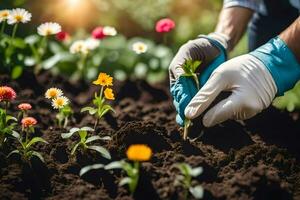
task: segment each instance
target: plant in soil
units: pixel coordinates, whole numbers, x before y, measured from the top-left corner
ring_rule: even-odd
[[[92,102],[95,107],[85,107],[81,109],[81,112],[86,112],[87,110],[89,114],[95,116],[96,118],[94,126],[94,130],[96,128],[99,121],[106,113],[110,111],[115,112],[111,105],[107,104],[106,105],[106,100],[113,100],[115,99],[113,91],[109,86],[113,86],[113,77],[112,77],[105,73],[100,73],[97,80],[93,81],[94,86],[95,85],[100,85],[101,87],[100,92],[95,92],[94,98]]]
[[[94,132],[94,129],[93,129],[89,127],[84,127],[80,128],[73,128],[67,133],[62,133],[61,136],[63,139],[67,139],[74,135],[77,132],[80,138],[79,142],[76,143],[73,147],[71,151],[71,155],[74,155],[76,151],[79,147],[80,148],[85,152],[89,149],[90,150],[94,150],[100,153],[104,158],[111,159],[111,156],[108,150],[103,147],[99,145],[90,145],[90,143],[91,143],[98,140],[110,140],[112,139],[108,136],[101,137],[96,135],[88,137],[88,132]]]
[[[28,103],[22,103],[18,105],[18,108],[20,111],[18,115],[18,119],[22,119],[28,116],[28,111],[32,109],[32,106]]]
[[[56,114],[57,123],[60,128],[66,128],[68,124],[69,120],[73,113],[73,111],[69,104],[70,104],[70,102],[68,98],[64,96],[62,90],[57,88],[51,88],[46,91],[45,96],[46,98],[51,100],[53,109],[57,109],[58,111],[57,116]]]
[[[200,84],[196,72],[201,63],[201,61],[186,60],[184,64],[182,66],[183,71],[184,69],[184,74],[180,75],[186,77],[192,77],[195,82],[198,91],[199,89],[200,91]],[[189,128],[192,124],[191,120],[186,118],[184,122],[184,130],[183,139],[186,140],[188,135],[188,132]]]
[[[20,145],[18,149],[11,151],[7,157],[11,156],[13,154],[17,154],[21,155],[22,159],[27,162],[29,162],[32,157],[34,156],[38,158],[44,163],[44,159],[41,153],[32,149],[32,145],[40,142],[48,144],[48,142],[42,138],[40,137],[30,137],[35,133],[35,129],[34,127],[37,123],[36,119],[32,117],[26,117],[21,120],[22,127],[22,133],[21,135],[15,131],[14,136],[18,141]]]
[[[10,87],[5,86],[1,86],[0,89],[0,103],[2,103],[4,104],[4,108],[0,108],[0,148],[7,139],[7,137],[11,136],[14,132],[14,131],[16,124],[17,119],[16,118],[12,116],[7,114],[7,110],[11,101],[13,101],[16,97],[16,92]]]
[[[152,150],[147,145],[141,144],[134,144],[129,147],[126,152],[128,160],[132,161],[133,163],[128,162],[124,160],[116,161],[109,163],[108,165],[98,164],[87,166],[81,169],[80,174],[80,176],[84,175],[84,174],[93,169],[97,169],[104,168],[105,170],[120,169],[121,169],[126,173],[127,177],[122,178],[119,183],[119,187],[120,186],[128,185],[129,191],[132,195],[133,195],[137,187],[137,186],[139,179],[139,174],[140,162],[149,161],[152,155]]]
[[[193,195],[194,198],[199,199],[203,198],[204,191],[202,187],[202,186],[199,185],[193,186],[192,181],[192,179],[198,176],[203,172],[203,168],[201,167],[192,168],[189,164],[185,163],[180,163],[175,165],[179,170],[180,172],[181,173],[177,175],[175,181],[175,185],[178,186],[182,187],[184,190],[184,198],[187,199],[188,199],[188,197],[189,193]]]

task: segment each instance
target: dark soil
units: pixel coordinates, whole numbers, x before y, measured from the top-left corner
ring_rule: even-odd
[[[115,89],[117,98],[114,104],[116,111],[115,115],[108,114],[99,124],[96,133],[103,136],[108,135],[112,136],[112,141],[101,143],[112,153],[112,160],[118,160],[125,157],[125,150],[130,144],[137,143],[147,144],[153,149],[154,154],[151,160],[142,164],[140,181],[134,199],[182,199],[183,189],[174,185],[174,180],[178,171],[174,168],[174,164],[180,162],[186,162],[193,166],[203,166],[204,172],[194,181],[205,188],[204,199],[246,199],[277,200],[300,199],[300,167],[299,163],[300,155],[300,123],[297,113],[290,114],[270,108],[244,124],[231,121],[209,129],[203,129],[200,125],[194,126],[191,135],[197,140],[190,142],[184,142],[181,138],[181,134],[175,120],[175,112],[168,91],[167,84],[160,84],[152,86],[143,81],[115,82]],[[39,144],[34,147],[43,153],[45,160],[45,164],[36,159],[32,159],[31,166],[23,162],[16,156],[6,159],[5,155],[12,149],[12,145],[3,150],[0,156],[0,199],[47,199],[51,200],[80,199],[132,199],[128,193],[126,187],[118,187],[118,182],[123,175],[120,171],[109,172],[102,170],[93,170],[82,177],[78,175],[81,168],[90,164],[111,162],[92,152],[86,155],[79,153],[74,157],[70,156],[70,148],[72,141],[63,140],[59,134],[66,131],[56,128],[54,120],[56,115],[51,108],[50,103],[43,97],[46,89],[53,86],[61,88],[72,101],[72,105],[76,112],[69,127],[93,126],[94,119],[86,114],[80,113],[80,108],[88,104],[97,88],[82,82],[73,84],[61,77],[53,77],[47,73],[43,73],[37,79],[29,73],[17,81],[11,81],[6,75],[0,75],[0,84],[12,86],[17,92],[18,97],[11,107],[11,111],[16,114],[16,105],[21,102],[29,102],[34,106],[30,115],[36,117],[39,122],[36,133],[48,141],[49,145]]]

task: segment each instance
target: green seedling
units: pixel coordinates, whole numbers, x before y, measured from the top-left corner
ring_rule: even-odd
[[[97,145],[91,145],[89,144],[97,140],[110,140],[112,139],[108,136],[101,137],[99,136],[92,136],[88,137],[88,132],[94,132],[94,129],[93,129],[89,127],[84,127],[80,128],[73,128],[67,133],[62,133],[61,136],[63,139],[67,139],[74,135],[77,132],[80,138],[80,141],[76,143],[73,147],[71,151],[71,155],[74,155],[77,149],[80,148],[85,152],[89,149],[90,150],[94,150],[100,153],[104,158],[111,159],[111,156],[107,149],[104,148],[104,147]]]
[[[204,191],[202,187],[203,186],[198,185],[194,186],[192,184],[192,179],[198,176],[203,172],[203,168],[201,167],[192,168],[189,164],[184,163],[180,163],[175,165],[180,171],[181,174],[177,175],[175,181],[175,185],[183,187],[184,191],[184,199],[187,200],[188,198],[189,193],[193,195],[194,198],[199,199],[203,198]]]
[[[200,61],[186,60],[184,64],[183,63],[182,67],[184,71],[184,74],[180,75],[183,76],[188,77],[192,77],[195,82],[198,91],[199,89],[200,91],[200,84],[196,72],[198,68],[201,64],[202,62]],[[189,128],[192,124],[190,119],[185,119],[184,124],[184,130],[183,139],[186,140],[188,135],[188,132]]]
[[[5,110],[0,108],[0,146],[1,148],[3,144],[7,139],[10,136],[14,133],[15,133],[14,128],[15,128],[17,119],[15,117],[8,115],[7,114]]]

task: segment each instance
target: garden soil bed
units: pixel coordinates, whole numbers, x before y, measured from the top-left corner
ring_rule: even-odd
[[[167,81],[161,84],[150,85],[143,81],[116,82],[114,86],[117,98],[114,104],[116,111],[114,115],[108,114],[99,125],[96,132],[101,135],[110,135],[113,140],[102,144],[111,152],[113,161],[125,158],[125,150],[130,144],[137,143],[147,144],[153,149],[154,154],[151,160],[142,164],[140,181],[134,199],[182,199],[183,189],[174,186],[174,180],[178,171],[174,168],[174,164],[180,162],[186,162],[193,166],[203,166],[204,172],[195,180],[205,188],[204,199],[260,199],[264,200],[271,199],[300,199],[300,167],[299,163],[300,155],[300,123],[297,113],[290,114],[279,111],[271,107],[254,118],[243,123],[228,122],[209,129],[205,129],[199,125],[193,127],[191,134],[195,141],[183,141],[178,127],[175,121],[175,111],[169,94]],[[111,162],[92,152],[85,155],[79,153],[74,157],[70,156],[70,148],[72,141],[63,140],[59,134],[66,131],[57,129],[54,122],[55,115],[49,103],[43,96],[47,88],[55,86],[61,88],[72,101],[72,105],[75,110],[74,118],[69,127],[93,126],[93,118],[85,114],[80,113],[80,108],[88,104],[97,88],[83,82],[74,84],[59,76],[55,78],[47,73],[43,73],[36,79],[32,74],[28,73],[17,81],[11,81],[8,76],[0,75],[0,85],[8,85],[14,88],[18,93],[17,101],[11,105],[12,112],[17,113],[16,104],[23,102],[29,102],[34,106],[30,115],[36,117],[39,122],[36,133],[49,141],[49,145],[39,144],[34,147],[43,153],[45,160],[45,165],[36,159],[32,159],[31,167],[21,162],[17,155],[6,160],[5,156],[13,147],[8,147],[2,151],[0,159],[0,199],[47,199],[51,200],[80,199],[132,199],[125,188],[116,186],[123,175],[118,170],[113,173],[102,170],[91,171],[82,177],[78,175],[81,168],[90,164]]]

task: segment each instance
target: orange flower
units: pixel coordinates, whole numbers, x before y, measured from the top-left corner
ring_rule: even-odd
[[[21,122],[22,126],[25,128],[31,127],[37,124],[37,120],[35,118],[31,117],[26,117],[22,119]]]
[[[93,81],[93,84],[97,85],[106,86],[112,86],[113,84],[113,77],[112,77],[105,73],[100,73],[97,80]]]
[[[5,86],[1,86],[0,89],[0,102],[3,101],[11,101],[15,99],[16,97],[16,93],[11,87]]]
[[[33,107],[28,103],[22,103],[18,105],[18,108],[23,111],[29,110]]]
[[[136,161],[147,161],[151,158],[152,154],[152,150],[147,145],[141,144],[134,144],[129,147],[126,153],[129,160]]]
[[[107,87],[104,91],[105,98],[109,100],[114,100],[115,99],[114,94],[112,89],[108,88]]]

